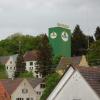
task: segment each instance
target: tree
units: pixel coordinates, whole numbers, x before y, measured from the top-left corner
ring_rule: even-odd
[[[60,79],[60,75],[57,73],[52,73],[54,74],[50,74],[50,75],[46,77],[46,83],[45,81],[46,86],[42,96],[41,96],[40,100],[47,100],[47,98],[55,87]]]
[[[96,30],[95,35],[94,33],[96,40],[99,40],[100,38],[100,27],[97,27]]]
[[[90,65],[100,65],[100,40],[95,41],[93,44],[92,43],[89,50],[87,54],[88,61]]]
[[[7,76],[6,69],[4,65],[0,63],[0,79],[4,79],[8,77]]]
[[[0,41],[0,52],[1,50],[0,55],[3,55],[1,56],[5,55],[4,56],[7,55],[17,54],[18,52],[19,44],[18,44],[20,40],[21,44],[21,49],[23,54],[24,53],[27,51],[34,50],[32,49],[37,49],[38,47],[39,41],[40,43],[41,36],[34,36],[28,35],[24,35],[20,33],[16,33],[12,35],[3,40]]]
[[[42,34],[41,36],[41,40],[38,46],[38,52],[39,50],[38,54],[37,65],[37,69],[42,76],[44,77],[50,73],[51,73],[52,59],[52,49],[49,43],[49,42],[48,38],[46,34]]]
[[[72,35],[72,56],[80,56],[84,54],[86,54],[86,50],[88,46],[87,43],[88,45],[88,41],[86,40],[88,40],[86,36],[85,36],[81,30],[79,25],[77,25],[74,30],[73,34]]]
[[[1,47],[0,48],[0,56],[7,55],[9,54],[6,49],[5,49]]]
[[[23,56],[22,54],[19,54],[17,58],[16,67],[16,74],[15,75],[16,77],[20,75],[21,72],[22,74],[25,70],[25,65],[24,61]]]

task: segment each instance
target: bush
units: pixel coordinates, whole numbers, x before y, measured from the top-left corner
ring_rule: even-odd
[[[33,73],[32,72],[24,71],[26,72],[19,73],[18,77],[23,78],[33,78]]]
[[[0,64],[0,79],[4,79],[7,78],[6,70],[4,65]]]
[[[60,78],[59,74],[55,73],[52,74],[47,76],[46,79],[46,86],[42,96],[41,96],[40,100],[46,100],[47,98],[53,90],[57,84]]]

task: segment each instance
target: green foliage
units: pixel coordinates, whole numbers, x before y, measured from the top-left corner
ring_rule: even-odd
[[[60,60],[62,56],[55,56],[57,57],[53,57],[53,62],[52,69],[55,70],[55,69],[60,61]]]
[[[18,77],[23,78],[33,78],[33,73],[32,72],[24,71],[26,72],[19,73]]]
[[[30,50],[37,49],[38,48],[38,44],[40,40],[41,37],[39,36],[33,36],[27,35],[23,35],[19,33],[16,33],[10,36],[4,40],[1,40],[0,43],[0,49],[1,53],[0,51],[0,56],[3,55],[9,55],[18,53],[19,47],[19,42],[21,43],[20,46],[21,44],[21,49],[22,53],[26,53],[25,52]]]
[[[50,73],[51,73],[52,59],[52,49],[49,43],[49,42],[48,38],[46,34],[42,34],[44,35],[41,35],[41,40],[38,46],[38,50],[39,52],[38,53],[37,66],[38,64],[37,69],[43,77],[44,77]]]
[[[17,58],[16,65],[16,77],[20,75],[17,75],[25,71],[25,66],[24,59],[22,54],[19,54]]]
[[[0,56],[7,55],[9,54],[7,50],[1,47],[0,48]]]
[[[95,35],[94,33],[96,40],[100,40],[100,27],[97,27],[96,30]]]
[[[100,65],[100,40],[96,41],[92,44],[91,45],[89,50],[87,54],[87,57],[90,65]]]
[[[52,74],[47,76],[46,79],[46,87],[43,93],[43,95],[42,95],[40,100],[46,100],[47,98],[53,90],[57,84],[59,82],[60,78],[59,74],[55,73]]]
[[[0,79],[4,79],[7,78],[6,69],[5,71],[5,66],[1,64],[0,65]]]
[[[74,30],[73,34],[72,35],[72,56],[79,56],[85,54],[86,54],[86,50],[88,46],[88,40],[86,36],[85,36],[81,30],[79,25],[77,25]]]

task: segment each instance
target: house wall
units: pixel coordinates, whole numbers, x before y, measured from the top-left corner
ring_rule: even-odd
[[[36,61],[29,61],[24,62],[26,63],[26,67],[25,65],[27,71],[30,71],[28,72],[32,71],[33,72],[33,76],[36,77],[38,76],[38,78],[41,78],[40,74],[35,72],[36,70]],[[32,62],[34,64],[31,65],[30,63]]]
[[[77,70],[71,77],[70,79],[66,81],[64,85],[62,87],[60,91],[58,88],[59,93],[58,91],[58,94],[55,95],[54,98],[50,99],[52,98],[48,98],[47,100],[100,100],[100,99],[97,95],[93,90],[84,79],[79,73]],[[62,82],[66,80],[64,79],[63,79]],[[67,75],[68,74],[64,75],[67,76]]]
[[[16,64],[13,59],[11,56],[5,65],[8,76],[8,78],[13,78],[15,75],[16,68]]]
[[[79,64],[79,66],[89,67],[89,65],[87,61],[85,56],[83,55],[81,60]]]
[[[49,96],[47,100],[56,100],[54,99],[53,99],[58,92],[64,84],[66,81],[67,80],[68,80],[70,76],[71,76],[74,71],[74,70],[71,66],[69,69],[60,81],[58,85],[57,85],[53,91]],[[62,100],[64,100],[63,98]]]
[[[11,100],[18,100],[15,98],[23,98],[23,100],[27,100],[28,97],[30,99],[28,100],[39,100],[38,97],[38,95],[37,95],[32,87],[29,82],[25,79],[25,81],[24,79],[13,93],[11,96]],[[27,89],[28,90],[27,93],[23,93],[22,90],[23,89]],[[33,98],[34,99],[32,99],[32,98]]]
[[[44,89],[45,88],[41,88],[41,85],[42,83],[38,85],[34,88],[34,90],[37,94],[38,96],[38,100],[40,100],[41,95],[42,96]]]

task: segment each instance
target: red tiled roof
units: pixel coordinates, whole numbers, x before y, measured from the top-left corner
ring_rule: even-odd
[[[24,61],[36,61],[38,57],[38,51],[34,50],[35,51],[29,51],[24,54]]]
[[[10,100],[10,95],[8,95],[8,94],[2,83],[0,83],[0,100]]]
[[[21,83],[22,79],[18,79],[20,78],[13,80],[12,79],[8,79],[0,80],[0,81],[4,86],[9,94],[10,95],[11,95],[13,91],[17,88],[20,83]]]
[[[100,97],[100,68],[98,67],[77,67],[78,70],[85,79],[89,84],[95,91]]]

